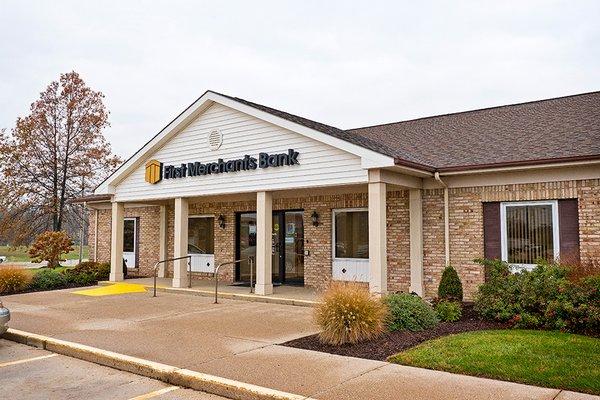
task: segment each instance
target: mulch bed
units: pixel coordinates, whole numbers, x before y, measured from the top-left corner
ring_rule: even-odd
[[[359,343],[336,346],[327,345],[320,342],[316,334],[294,340],[281,344],[285,346],[323,352],[340,355],[384,361],[387,357],[417,345],[425,341],[452,334],[471,331],[494,329],[506,329],[510,327],[504,323],[484,321],[479,318],[473,309],[473,305],[465,305],[463,308],[462,319],[456,322],[441,322],[435,328],[418,332],[403,331],[399,332],[389,332],[374,340]]]

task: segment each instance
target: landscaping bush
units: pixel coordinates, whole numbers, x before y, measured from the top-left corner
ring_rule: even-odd
[[[463,289],[461,281],[458,275],[456,270],[451,266],[447,266],[444,270],[442,275],[438,289],[438,297],[441,299],[461,301],[463,300]]]
[[[21,268],[15,267],[10,267],[0,267],[0,294],[9,294],[21,292],[27,288],[31,280],[31,274],[27,271]]]
[[[101,280],[108,280],[110,273],[110,264],[106,263],[101,263],[90,261],[86,261],[79,264],[68,272],[77,275],[84,275],[82,274],[92,275],[96,281]]]
[[[94,273],[75,273],[71,270],[63,272],[64,281],[66,286],[91,286],[96,284],[98,280]]]
[[[569,269],[558,264],[540,263],[531,271],[522,271],[518,273],[510,273],[508,264],[499,261],[479,260],[489,271],[487,282],[480,286],[475,303],[475,309],[483,318],[501,321],[508,321],[518,328],[553,329],[570,332],[599,335],[600,329],[600,275],[584,278],[577,282],[573,282],[568,279]]]
[[[419,331],[435,327],[438,322],[436,314],[432,307],[419,297],[414,295],[402,293],[388,295],[383,299],[388,306],[390,314],[389,330],[393,331],[405,330],[414,331]]]
[[[48,261],[48,267],[53,268],[59,265],[59,262],[62,255],[73,250],[73,242],[66,232],[62,231],[55,232],[53,231],[49,231],[39,234],[29,250],[29,254],[33,262]]]
[[[346,343],[354,343],[374,338],[384,332],[387,314],[387,309],[384,303],[378,298],[371,295],[368,290],[356,284],[350,283],[333,283],[323,296],[322,301],[315,309],[315,318],[317,325],[322,329],[318,337],[322,342],[333,345],[340,345]]]
[[[41,269],[33,275],[29,288],[34,291],[42,291],[60,289],[66,287],[68,283],[68,281],[63,273],[52,269]]]
[[[446,322],[455,322],[461,319],[462,313],[462,308],[460,303],[455,301],[441,300],[435,306],[435,311],[437,316],[439,320]]]

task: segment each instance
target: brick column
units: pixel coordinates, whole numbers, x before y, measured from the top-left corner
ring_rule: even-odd
[[[369,230],[369,266],[370,272],[369,289],[372,293],[383,294],[387,293],[387,245],[386,222],[386,207],[387,201],[386,184],[381,182],[369,182],[368,187],[368,208]]]
[[[119,202],[113,202],[112,205],[111,232],[111,269],[109,277],[110,281],[121,281],[124,279],[123,270],[123,252],[124,230],[124,204]]]
[[[184,198],[175,198],[174,227],[174,258],[185,256],[187,255],[188,241],[188,201]],[[174,269],[172,286],[177,288],[186,287],[188,284],[188,276],[187,272],[188,266],[188,259],[174,260]]]
[[[256,249],[256,278],[255,293],[261,295],[268,295],[273,293],[272,274],[272,194],[269,192],[257,192],[257,202],[256,206],[257,216]]]
[[[410,291],[416,293],[420,296],[423,296],[423,229],[422,206],[422,189],[411,189],[409,192],[409,204],[410,226]]]

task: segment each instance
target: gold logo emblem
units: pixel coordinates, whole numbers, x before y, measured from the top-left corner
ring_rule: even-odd
[[[156,160],[151,160],[146,163],[145,168],[145,181],[151,184],[155,184],[162,180],[162,163]]]

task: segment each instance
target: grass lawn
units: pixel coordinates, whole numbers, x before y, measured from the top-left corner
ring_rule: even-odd
[[[0,256],[7,256],[7,261],[18,262],[27,262],[31,260],[28,254],[28,247],[24,246],[13,247],[7,246],[0,246]],[[63,257],[66,259],[79,259],[79,247],[74,245],[74,250],[68,253]],[[88,258],[88,246],[83,246],[83,258]]]
[[[524,330],[494,330],[463,333],[444,337],[426,342],[413,348],[390,357],[388,361],[399,364],[523,383],[547,387],[564,389],[595,394],[600,394],[600,339],[577,335],[557,332]]]

